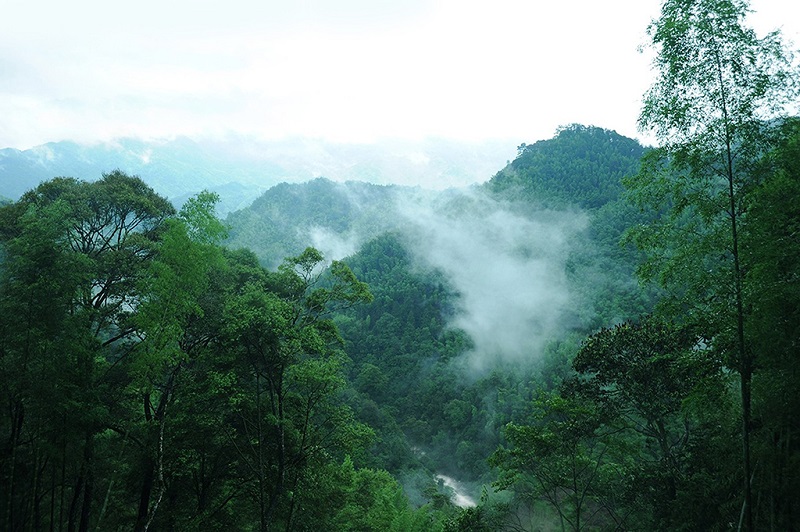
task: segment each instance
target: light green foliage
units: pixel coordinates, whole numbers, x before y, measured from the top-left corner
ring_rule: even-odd
[[[202,309],[198,300],[208,287],[209,269],[213,267],[215,251],[206,245],[197,243],[191,238],[185,224],[179,220],[170,220],[167,224],[155,258],[148,266],[147,272],[142,278],[140,290],[148,295],[137,308],[135,323],[147,338],[138,347],[161,359],[155,362],[157,366],[166,362],[171,365],[177,364],[184,355],[180,343],[189,316],[202,315]]]
[[[336,529],[346,531],[393,530],[393,525],[407,515],[412,513],[397,481],[386,472],[367,469],[354,470],[352,462],[348,458],[343,465],[349,474],[345,484],[346,501],[333,522]]]
[[[656,279],[668,286],[685,286],[692,290],[691,297],[701,302],[709,298],[708,293],[721,285],[718,279],[708,281],[703,274],[724,275],[719,269],[733,270],[737,218],[742,214],[744,198],[754,165],[768,147],[775,122],[766,121],[779,115],[796,94],[797,75],[777,32],[758,40],[753,30],[742,24],[749,7],[745,1],[714,0],[696,1],[675,0],[663,3],[662,16],[648,28],[658,55],[655,64],[660,76],[645,96],[640,122],[642,129],[655,132],[662,144],[662,148],[646,156],[639,175],[626,181],[633,202],[654,214],[652,221],[635,229],[630,236],[650,257],[642,271],[646,279]]]
[[[689,162],[703,151],[721,152],[720,146],[729,141],[741,142],[736,148],[752,155],[751,134],[759,128],[758,122],[779,115],[792,100],[798,81],[791,59],[777,31],[760,38],[743,22],[750,9],[747,0],[667,0],[662,6],[661,17],[650,25],[648,31],[657,54],[654,65],[660,76],[645,96],[640,121],[642,128],[654,131],[665,147],[672,149],[690,143],[695,145],[691,150],[681,149],[681,154]]]
[[[754,362],[758,355],[753,351],[756,342],[748,326],[751,308],[747,304],[746,250],[741,235],[748,222],[746,207],[756,179],[759,162],[777,141],[783,116],[798,94],[798,72],[777,31],[760,38],[744,22],[750,6],[743,0],[666,0],[659,17],[648,29],[657,55],[654,64],[659,76],[644,98],[639,126],[656,134],[662,147],[647,157],[638,176],[628,182],[632,200],[652,212],[653,221],[630,232],[631,237],[650,257],[641,270],[644,278],[660,280],[670,296],[663,311],[701,327],[711,349],[740,375],[742,459],[741,464],[742,502],[741,525],[747,530],[753,530],[758,520],[753,496],[751,451]]]
[[[187,232],[192,240],[205,244],[218,244],[226,238],[228,229],[216,216],[215,207],[220,198],[218,194],[204,191],[188,199],[179,212],[179,218],[187,224]]]

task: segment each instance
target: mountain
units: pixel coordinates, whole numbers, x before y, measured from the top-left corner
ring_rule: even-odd
[[[263,264],[275,267],[287,256],[299,254],[305,247],[314,246],[327,257],[338,259],[357,252],[359,247],[365,242],[395,228],[400,221],[396,206],[400,197],[411,195],[416,189],[393,185],[377,185],[359,181],[335,182],[325,178],[317,178],[304,183],[281,183],[269,189],[248,207],[230,214],[226,221],[230,228],[228,247],[251,249]]]
[[[554,386],[568,375],[571,358],[589,331],[639,314],[650,302],[633,281],[633,256],[618,251],[618,236],[635,218],[619,201],[620,177],[635,168],[634,158],[645,148],[608,130],[572,125],[552,139],[521,147],[519,156],[481,184],[444,189],[447,183],[491,175],[475,153],[462,153],[459,161],[428,152],[377,152],[375,147],[324,148],[314,143],[271,145],[239,143],[222,147],[181,139],[157,146],[137,141],[93,148],[67,143],[27,152],[8,152],[6,167],[31,176],[66,168],[85,175],[93,166],[117,162],[147,178],[156,189],[170,189],[175,204],[200,187],[221,189],[230,230],[227,248],[248,248],[255,253],[218,250],[230,269],[218,265],[198,323],[237,323],[274,312],[262,289],[290,275],[261,272],[256,261],[272,270],[285,258],[313,245],[328,259],[344,259],[358,279],[367,283],[374,298],[330,314],[342,337],[329,340],[342,364],[342,388],[335,394],[370,431],[364,434],[364,449],[352,458],[361,466],[393,473],[414,505],[443,504],[453,498],[443,479],[457,479],[473,501],[496,476],[485,459],[503,444],[503,427],[524,415],[537,385]],[[213,420],[194,441],[205,450],[206,437],[231,459],[220,471],[238,471],[235,435],[251,442],[245,417],[240,434],[219,432],[215,425],[229,416],[223,408],[219,418],[197,416],[211,402],[195,403],[193,397],[218,396],[224,406],[246,402],[257,420],[261,418],[262,377],[262,363],[253,361],[241,334],[230,341],[237,354],[212,347],[188,382],[175,408],[187,408],[176,420]],[[327,388],[339,374],[329,373],[328,355],[298,354],[322,336],[305,333],[288,337],[301,351],[277,349],[277,367],[284,368],[284,356],[309,363],[302,371],[286,372],[285,404],[303,408],[306,390]],[[429,177],[432,190],[416,186],[371,183],[410,166]],[[246,199],[249,191],[268,186],[257,175],[285,176],[284,181],[270,186],[251,203]],[[271,317],[254,336],[256,345],[273,336]],[[250,401],[244,393],[233,398],[234,383],[255,385]],[[330,276],[309,279],[325,298]],[[239,356],[246,371],[241,378],[229,366]],[[323,170],[337,179],[319,177],[288,182]],[[183,435],[176,430],[168,436],[178,444]],[[176,259],[187,253],[180,239]],[[363,180],[340,180],[351,174]],[[240,181],[225,181],[235,173]]]
[[[295,255],[311,244],[329,258],[343,259],[370,288],[375,300],[337,317],[351,362],[348,375],[358,394],[351,399],[355,411],[379,436],[372,466],[386,468],[398,475],[423,463],[426,468],[467,481],[490,481],[490,473],[485,458],[498,446],[501,427],[516,416],[512,405],[524,403],[522,382],[556,382],[566,377],[567,362],[585,336],[600,327],[628,319],[648,311],[654,299],[638,287],[633,272],[638,256],[618,246],[621,233],[640,216],[620,198],[622,176],[635,172],[645,148],[636,141],[597,127],[569,126],[552,138],[522,147],[518,157],[481,185],[436,191],[395,185],[383,186],[354,181],[342,183],[320,178],[302,183],[284,183],[271,188],[248,207],[228,216],[231,233],[228,246],[251,248],[266,266],[275,267],[284,256]]]
[[[184,137],[162,141],[148,141],[126,138],[103,144],[85,145],[67,141],[44,144],[27,150],[0,149],[0,196],[16,199],[42,181],[58,176],[69,176],[87,180],[98,179],[102,173],[117,169],[140,177],[157,191],[179,205],[188,197],[204,189],[216,192],[222,197],[218,212],[223,215],[248,205],[268,188],[282,182],[301,182],[323,176],[336,181],[356,180],[384,184],[419,184],[436,189],[484,181],[508,160],[510,142],[463,143],[438,139],[428,139],[420,142],[384,141],[372,144],[338,144],[312,139],[292,139],[276,141],[260,141],[247,137],[231,136],[221,140],[195,140]]]
[[[357,251],[358,246],[390,230],[405,230],[432,212],[451,218],[450,225],[459,217],[489,217],[502,207],[493,203],[503,201],[502,208],[524,214],[542,210],[597,209],[608,205],[611,211],[622,190],[621,178],[637,171],[640,158],[647,149],[634,140],[602,128],[574,125],[561,129],[555,137],[519,147],[518,156],[499,171],[485,172],[491,178],[471,187],[430,190],[398,184],[380,185],[364,182],[368,180],[337,182],[324,177],[300,183],[282,183],[267,190],[249,206],[230,214],[227,221],[231,228],[229,246],[253,249],[262,262],[275,267],[285,256],[297,254],[311,244],[335,259]],[[332,169],[334,161],[357,161],[356,148],[339,152],[340,158],[327,158]],[[368,158],[364,157],[361,163],[350,166],[350,174],[359,174],[369,167]],[[389,166],[371,175],[373,182],[390,173]],[[596,228],[607,242],[611,242],[616,234],[609,236],[609,228]],[[451,166],[451,175],[467,164],[459,163]],[[473,165],[476,154],[466,161]],[[442,157],[436,165],[443,165],[446,160]],[[600,217],[610,216],[604,211]],[[388,159],[379,159],[388,165]]]
[[[622,191],[621,177],[636,173],[642,156],[647,149],[637,141],[620,135],[614,131],[596,127],[573,124],[560,129],[552,139],[542,140],[530,145],[523,144],[519,147],[517,158],[493,177],[487,187],[495,193],[515,197],[523,196],[540,204],[556,206],[570,204],[586,208],[598,208],[609,202],[617,199]]]
[[[490,328],[522,321],[520,329],[535,323],[543,333],[566,327],[593,329],[609,318],[615,323],[648,310],[652,295],[639,289],[632,273],[638,258],[633,249],[618,246],[623,231],[643,215],[621,198],[621,177],[634,173],[647,147],[607,129],[574,125],[560,130],[554,138],[521,147],[519,156],[482,185],[433,191],[415,187],[376,185],[358,181],[336,182],[322,178],[300,183],[283,183],[270,188],[250,206],[230,214],[226,220],[230,228],[229,247],[251,249],[265,266],[276,268],[285,257],[297,255],[309,245],[318,249],[329,259],[359,260],[364,245],[388,233],[409,253],[416,270],[438,272],[453,282],[453,289],[461,294],[462,327],[476,326],[474,335],[491,336]],[[486,300],[485,292],[504,300],[504,306],[488,318],[471,302]],[[510,342],[534,351],[542,345],[515,341]],[[503,347],[503,353],[514,352],[511,346]],[[548,316],[538,312],[542,307],[548,309]]]

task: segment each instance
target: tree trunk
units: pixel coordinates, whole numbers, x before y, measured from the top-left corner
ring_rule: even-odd
[[[155,465],[148,454],[144,460],[144,466],[143,464],[144,473],[140,495],[136,522],[134,528],[135,532],[140,532],[144,530],[147,523],[149,512],[149,506],[155,474]],[[147,448],[144,452],[147,453]]]
[[[733,142],[729,118],[726,86],[723,79],[723,70],[719,51],[715,49],[715,57],[720,90],[721,103],[725,132],[725,168],[728,187],[730,224],[736,312],[736,346],[739,363],[742,415],[742,428],[744,500],[744,522],[745,530],[753,532],[754,528],[752,512],[750,433],[751,427],[751,398],[752,364],[745,342],[742,276],[739,249],[737,204],[736,200],[735,177],[733,166]]]
[[[8,498],[6,510],[6,522],[9,530],[15,530],[15,522],[14,501],[16,493],[16,467],[18,443],[24,420],[24,407],[22,401],[18,399],[10,401],[9,409],[11,413],[11,433],[9,438],[10,454],[8,484],[8,491],[6,495]]]
[[[87,434],[87,440],[85,448],[85,459],[86,467],[85,480],[83,492],[83,502],[81,512],[81,516],[79,532],[88,532],[91,512],[91,507],[93,498],[94,478],[93,464],[94,456],[93,452],[94,434]]]
[[[82,464],[81,469],[73,493],[68,515],[68,523],[67,528],[68,532],[75,532],[78,509],[78,502],[82,494],[84,486],[84,482],[85,464]]]

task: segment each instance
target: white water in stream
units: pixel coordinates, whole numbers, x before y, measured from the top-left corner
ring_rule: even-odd
[[[476,503],[474,499],[465,493],[462,485],[454,479],[445,475],[437,474],[434,479],[442,482],[447,487],[451,489],[454,493],[452,500],[453,504],[462,508],[475,507]]]

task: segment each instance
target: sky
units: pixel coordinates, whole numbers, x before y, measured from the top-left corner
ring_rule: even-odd
[[[646,25],[659,14],[659,0],[325,0],[139,0],[131,3],[112,0],[0,0],[0,147],[23,149],[53,141],[103,142],[122,137],[158,138],[250,135],[265,140],[308,136],[336,142],[371,142],[382,139],[417,139],[436,137],[473,142],[497,138],[529,143],[552,136],[559,126],[575,123],[600,126],[646,141],[636,128],[641,98],[651,81],[650,56],[637,50],[646,42]],[[800,44],[800,3],[783,0],[753,0],[753,26],[761,33],[781,26],[786,38]]]

